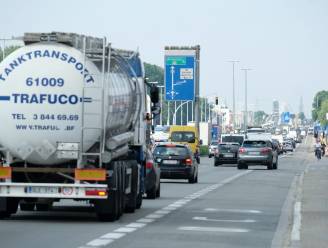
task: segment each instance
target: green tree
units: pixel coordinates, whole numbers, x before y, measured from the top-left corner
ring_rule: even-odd
[[[149,82],[157,82],[161,85],[165,84],[164,83],[164,70],[162,67],[155,65],[147,63],[144,63],[145,73],[145,75]]]
[[[328,111],[328,99],[327,99],[325,100],[323,100],[325,101],[321,102],[321,105],[319,111],[317,113],[317,121],[318,119],[320,123],[323,127],[324,126],[328,125],[327,115]]]
[[[254,121],[255,125],[259,126],[263,124],[268,115],[265,112],[261,110],[262,111],[256,111],[254,114]]]
[[[5,57],[7,56],[19,48],[21,46],[10,46],[6,47],[4,51],[6,52],[3,54],[3,50],[4,49],[0,48],[0,63],[4,58]],[[6,54],[5,55],[5,56],[2,55]]]
[[[328,91],[323,90],[318,92],[317,93],[313,100],[312,106],[313,108],[312,113],[312,117],[314,121],[318,120],[318,113],[320,110],[322,103],[326,100],[328,100]]]

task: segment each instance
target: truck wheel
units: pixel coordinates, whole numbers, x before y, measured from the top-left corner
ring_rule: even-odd
[[[214,164],[215,168],[216,167],[220,165],[222,164],[218,161],[215,161]]]
[[[113,162],[111,167],[113,171],[113,173],[112,177],[107,179],[107,183],[109,188],[108,196],[107,199],[95,200],[95,203],[94,203],[97,216],[100,221],[113,221],[117,220],[120,216],[120,198],[119,193],[120,195],[121,179],[121,170],[119,166],[118,162]]]
[[[137,203],[138,182],[138,166],[137,161],[129,161],[128,164],[129,164],[128,168],[131,168],[132,171],[130,176],[131,178],[131,183],[130,188],[131,186],[131,192],[127,195],[126,196],[127,200],[125,206],[125,212],[130,213],[136,212],[135,211]]]
[[[14,198],[5,197],[1,197],[0,200],[0,219],[7,218],[9,218],[11,215],[16,213],[18,208],[18,199]]]
[[[156,192],[156,197],[158,197],[159,199],[160,195],[161,186],[160,181],[158,187],[158,188]]]
[[[243,164],[239,163],[237,165],[237,169],[239,170],[243,169]]]
[[[34,211],[35,205],[35,203],[29,203],[23,202],[25,203],[20,203],[20,210],[23,211]]]

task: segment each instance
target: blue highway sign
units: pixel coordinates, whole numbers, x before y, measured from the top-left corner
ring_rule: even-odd
[[[167,101],[186,100],[184,101],[194,100],[195,94],[195,56],[165,56],[165,98]]]

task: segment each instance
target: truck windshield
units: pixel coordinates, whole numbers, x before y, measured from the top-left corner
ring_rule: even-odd
[[[195,134],[193,132],[177,131],[176,132],[172,132],[171,137],[171,141],[174,142],[185,142],[194,143],[195,138]]]

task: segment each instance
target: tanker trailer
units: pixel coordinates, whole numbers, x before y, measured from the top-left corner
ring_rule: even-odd
[[[103,39],[68,33],[25,33],[23,39],[25,45],[6,57],[0,64],[0,142],[3,154],[0,166],[0,217],[4,218],[16,213],[19,204],[21,211],[48,210],[56,200],[67,199],[89,201],[94,207],[99,220],[112,221],[118,219],[124,211],[133,212],[141,206],[143,189],[143,167],[145,163],[145,154],[149,140],[149,116],[146,98],[149,86],[145,80],[142,63],[137,52],[114,49]],[[159,99],[154,94],[151,99]]]

